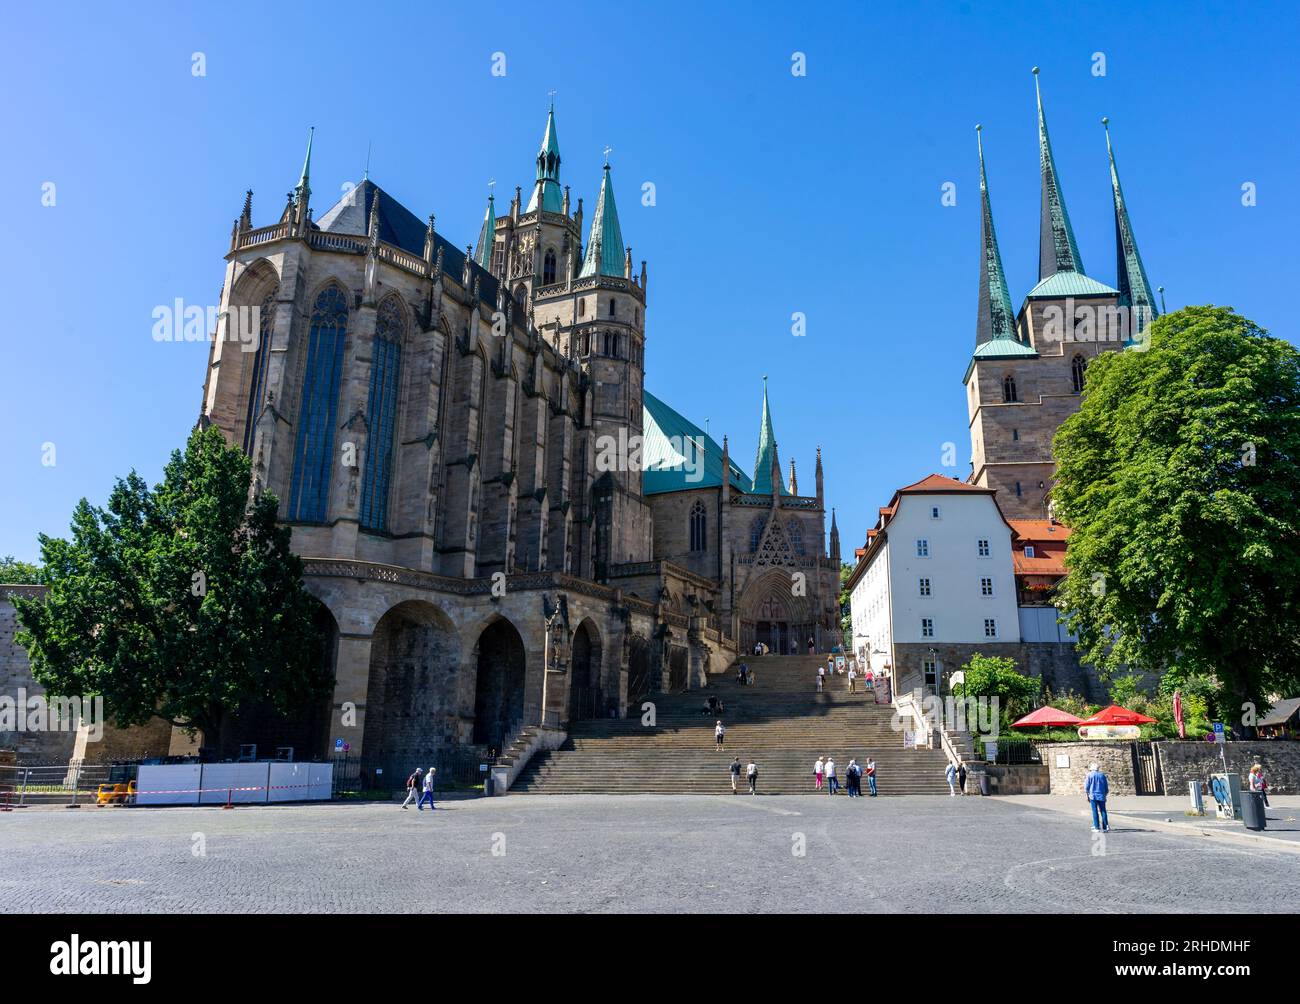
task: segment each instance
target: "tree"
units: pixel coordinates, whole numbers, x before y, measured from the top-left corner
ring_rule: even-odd
[[[847,582],[853,571],[854,565],[847,563],[841,562],[839,577],[839,589],[838,602],[840,615],[839,624],[842,644],[845,652],[851,654],[855,652],[855,641],[852,636],[851,594],[847,587]]]
[[[993,657],[976,654],[961,668],[964,682],[952,688],[955,697],[998,697],[1000,717],[1007,723],[1029,712],[1041,691],[1040,680],[1018,673],[1016,661],[1009,657]]]
[[[74,509],[70,540],[40,535],[46,598],[15,600],[23,629],[16,637],[29,653],[34,678],[52,693],[104,696],[106,712],[121,726],[139,725],[156,716],[176,725],[202,729],[207,745],[218,745],[223,723],[241,708],[266,703],[287,714],[326,694],[331,684],[314,618],[318,603],[303,589],[301,561],[289,551],[290,532],[276,523],[277,500],[267,493],[249,500],[250,464],[242,452],[228,446],[218,428],[194,429],[183,452],[175,451],[153,491],[134,471],[116,482],[105,509],[94,508],[83,498]]]
[[[13,555],[0,556],[0,584],[39,584],[42,580],[42,571],[40,566],[16,559]]]
[[[1104,352],[1088,368],[1081,409],[1062,424],[1054,443],[1058,479],[1052,494],[1058,515],[1072,530],[1058,603],[1070,628],[1078,633],[1085,658],[1107,674],[1132,668],[1214,677],[1233,701],[1261,703],[1268,692],[1293,692],[1300,683],[1300,499],[1300,352],[1226,307],[1189,307],[1155,321],[1145,351]]]

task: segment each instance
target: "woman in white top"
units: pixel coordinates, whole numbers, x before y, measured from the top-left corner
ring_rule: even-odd
[[[815,787],[815,791],[820,791],[822,786],[824,767],[823,759],[819,757],[814,765]]]

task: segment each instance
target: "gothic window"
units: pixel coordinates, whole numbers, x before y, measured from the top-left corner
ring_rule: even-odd
[[[761,540],[764,527],[764,518],[756,515],[751,523],[750,534],[750,549],[753,553],[757,551]]]
[[[797,519],[790,519],[787,525],[787,532],[792,549],[798,554],[804,554],[804,547],[802,537],[802,527]]]
[[[396,297],[389,297],[379,306],[373,343],[367,414],[368,435],[363,473],[364,477],[360,513],[360,524],[363,528],[381,531],[387,529],[387,513],[390,481],[394,455],[393,448],[399,386],[402,342],[405,332],[405,322],[401,307]]]
[[[585,315],[585,300],[580,298],[578,301],[578,316],[581,317]]]
[[[613,299],[611,299],[609,305],[609,317],[612,318],[616,317],[616,301]]]
[[[1018,400],[1016,383],[1014,377],[1009,374],[1004,377],[1003,384],[1003,400],[1007,403],[1016,403]]]
[[[295,438],[294,465],[290,490],[288,517],[290,521],[318,522],[325,520],[334,458],[334,433],[337,423],[337,410],[348,318],[347,294],[339,287],[331,284],[317,296],[310,321],[300,407]]]
[[[705,508],[702,502],[698,500],[693,504],[689,514],[690,551],[695,552],[706,550],[706,519]]]
[[[517,285],[514,291],[514,297],[516,304],[521,305],[523,304],[526,292],[526,287],[522,284]]]
[[[611,333],[607,331],[603,333],[603,355],[608,356],[611,354]]]
[[[254,443],[255,428],[266,389],[266,376],[269,363],[270,345],[273,332],[276,287],[263,300],[260,308],[258,345],[253,359],[251,380],[249,387],[243,444],[244,452],[251,457]]]
[[[1071,363],[1071,381],[1073,393],[1079,394],[1084,389],[1085,377],[1086,361],[1082,355],[1075,355]]]
[[[556,257],[554,249],[548,249],[545,255],[543,269],[543,284],[547,285],[552,284],[556,281]]]

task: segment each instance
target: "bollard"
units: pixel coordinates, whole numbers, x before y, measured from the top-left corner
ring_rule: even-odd
[[[1201,782],[1198,780],[1193,780],[1189,782],[1189,791],[1191,802],[1192,811],[1194,815],[1200,816],[1204,815],[1203,797],[1201,787]]]
[[[226,804],[221,807],[224,809],[231,809],[233,806],[233,789],[228,788],[228,800]]]
[[[79,790],[80,770],[79,764],[73,768],[73,800],[66,808],[76,809],[80,807],[77,802],[77,798]]]

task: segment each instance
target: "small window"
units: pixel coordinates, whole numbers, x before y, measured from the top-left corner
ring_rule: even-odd
[[[1018,402],[1016,381],[1012,375],[1009,374],[1004,377],[1003,384],[1003,399],[1005,403],[1014,403]]]
[[[543,274],[543,283],[547,285],[552,284],[556,281],[556,255],[554,249],[548,249],[544,257]]]
[[[917,557],[928,557],[929,555],[928,539],[918,539],[916,542],[916,551]]]
[[[997,633],[996,620],[993,618],[984,618],[984,633],[986,638],[997,638]]]
[[[1075,355],[1071,363],[1071,379],[1072,391],[1077,394],[1081,393],[1084,387],[1085,379],[1086,361],[1082,355]]]
[[[697,499],[690,511],[689,520],[690,551],[697,552],[706,550],[706,519],[705,508],[702,502]]]
[[[981,595],[986,596],[993,596],[993,580],[989,577],[981,577]]]
[[[585,315],[585,300],[580,298],[578,301],[578,316],[581,317]]]
[[[932,690],[936,689],[938,685],[937,660],[928,657],[923,660],[923,672],[926,687]]]
[[[612,298],[609,303],[609,317],[612,318],[616,317],[616,301]]]
[[[939,506],[931,506],[931,519],[937,520],[941,518],[941,511]]]
[[[1017,480],[1014,487],[1016,497],[1022,497],[1022,488],[1021,483]]]
[[[921,623],[921,636],[924,638],[930,638],[934,637],[934,633],[933,620],[930,618],[922,618]]]
[[[923,597],[927,597],[931,595],[931,583],[929,578],[923,577],[919,579],[919,595]]]
[[[1019,441],[1019,434],[1018,429],[1012,429],[1013,437],[1013,441]]]
[[[980,539],[978,542],[978,553],[979,557],[990,557],[990,542],[986,539]]]
[[[1030,558],[1035,557],[1035,547],[1032,545],[1026,545],[1024,548],[1024,553],[1025,557]]]

